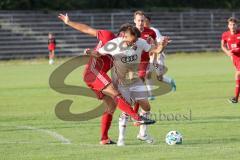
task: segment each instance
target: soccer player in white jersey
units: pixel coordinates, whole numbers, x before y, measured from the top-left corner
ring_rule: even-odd
[[[145,85],[143,81],[139,78],[138,73],[138,66],[141,60],[141,56],[143,51],[151,53],[158,53],[162,51],[169,40],[164,39],[162,43],[157,46],[153,46],[147,43],[144,39],[140,38],[140,31],[135,27],[131,26],[127,27],[123,37],[119,37],[114,39],[110,41],[105,45],[97,51],[89,50],[85,52],[94,56],[106,55],[107,54],[112,55],[113,59],[114,69],[114,74],[117,75],[113,77],[117,78],[118,88],[121,94],[125,97],[128,102],[133,104],[138,103],[140,104],[141,108],[145,111],[146,115],[142,115],[148,117],[150,114],[150,105],[148,101],[148,93]],[[125,131],[122,131],[123,134],[119,134],[118,145],[120,146],[124,145],[124,140],[125,134],[124,136]],[[121,125],[126,125],[127,121],[127,118],[124,118],[125,121],[120,122],[125,123]]]
[[[171,85],[173,91],[176,91],[176,85],[174,79],[165,75],[164,75],[166,67],[165,64],[165,60],[166,56],[164,52],[160,53],[162,54],[154,54],[150,56],[150,65],[147,72],[153,72],[155,71],[157,75],[158,80],[161,81],[162,81]],[[159,43],[163,40],[164,36],[162,36],[162,35],[158,29],[151,26],[151,18],[149,16],[145,16],[144,25],[144,27],[152,29],[156,34],[156,39],[157,43]],[[153,98],[154,100],[154,97]]]

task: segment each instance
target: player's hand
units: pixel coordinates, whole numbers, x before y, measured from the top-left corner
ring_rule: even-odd
[[[165,36],[162,41],[161,44],[164,48],[165,47],[170,43],[171,43],[172,39],[171,41],[170,38],[171,37]]]
[[[89,55],[90,54],[89,51],[90,53],[90,48],[86,48],[88,49],[85,49],[83,53],[85,54],[83,55]]]
[[[149,36],[146,40],[148,44],[154,44],[154,42],[155,42],[153,38]]]
[[[62,20],[65,24],[68,24],[70,20],[67,14],[67,12],[65,15],[61,14],[59,14],[58,18]]]

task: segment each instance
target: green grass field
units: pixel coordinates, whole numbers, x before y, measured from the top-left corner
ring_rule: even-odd
[[[158,121],[155,125],[151,126],[149,130],[152,136],[156,138],[156,143],[152,145],[141,142],[136,139],[138,128],[133,126],[129,122],[125,147],[109,146],[99,146],[100,127],[99,118],[84,122],[67,122],[60,120],[55,116],[54,109],[57,102],[66,98],[74,100],[71,110],[74,114],[89,110],[100,103],[100,101],[90,98],[60,94],[50,89],[48,82],[49,77],[53,70],[67,59],[61,59],[53,66],[49,66],[47,60],[23,60],[0,62],[0,155],[0,160],[71,160],[75,159],[82,160],[132,160],[136,159],[153,160],[189,160],[198,160],[202,159],[207,160],[221,160],[225,159],[238,160],[240,156],[240,104],[234,105],[228,103],[227,100],[233,93],[235,84],[233,67],[229,58],[220,53],[208,53],[204,54],[178,54],[168,56],[167,63],[169,70],[167,74],[175,78],[177,85],[177,92],[161,96],[151,102],[153,113],[178,114],[189,116],[191,109],[191,120],[182,118],[180,121],[166,120]],[[171,130],[178,130],[183,134],[184,140],[182,145],[168,146],[164,141],[166,133]],[[80,85],[84,86],[82,79],[82,67],[72,72],[69,76],[66,83],[76,85]],[[112,139],[117,141],[118,131],[118,117],[120,113],[118,110],[115,115],[112,127],[110,133]],[[61,138],[52,135],[53,132],[62,135],[72,143],[66,144],[61,143]]]

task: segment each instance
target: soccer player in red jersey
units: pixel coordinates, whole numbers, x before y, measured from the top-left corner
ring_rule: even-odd
[[[166,66],[165,62],[166,56],[164,52],[157,54],[152,54],[150,57],[150,61],[147,72],[150,75],[151,75],[152,72],[156,72],[157,78],[160,81],[167,83],[172,87],[172,91],[176,91],[176,85],[174,79],[171,78],[171,77],[164,75],[165,73]],[[158,29],[151,26],[151,17],[147,16],[145,16],[144,25],[144,27],[152,29],[156,34],[157,36],[156,40],[159,44],[164,38]],[[151,97],[154,98],[154,96]],[[148,76],[150,77],[152,76]]]
[[[125,100],[121,95],[114,87],[109,76],[108,77],[107,72],[111,69],[112,65],[112,58],[106,54],[105,56],[101,56],[97,58],[92,56],[86,66],[84,73],[84,80],[88,87],[92,89],[96,94],[98,98],[102,100],[108,104],[108,108],[102,117],[102,135],[101,139],[100,144],[111,144],[116,143],[109,139],[108,135],[108,131],[110,127],[112,119],[112,114],[114,113],[116,106],[121,110],[129,114],[132,118],[136,120],[138,124],[152,124],[156,122],[146,118],[138,115]],[[98,45],[96,46],[95,50],[97,50],[109,41],[114,38],[115,38],[114,34],[110,31],[104,30],[97,30],[87,25],[70,21],[67,15],[60,14],[59,17],[64,23],[79,31],[90,35],[96,37],[99,41]]]
[[[49,57],[49,63],[51,66],[54,62],[55,50],[56,46],[56,42],[55,38],[52,33],[49,33],[48,36],[48,43]]]
[[[147,43],[152,43],[157,44],[156,38],[156,34],[152,29],[145,27],[144,28],[144,24],[145,16],[143,11],[136,11],[134,14],[134,22],[136,26],[139,30],[141,33],[141,38],[142,38],[149,42]],[[148,52],[144,52],[142,55],[141,59],[141,63],[139,66],[139,74],[140,78],[146,79],[145,80],[145,82],[149,92],[149,99],[152,100],[154,99],[154,95],[153,97],[151,90],[152,90],[151,84],[152,85],[150,78],[151,78],[151,75],[147,70],[149,66],[150,58],[150,54],[149,56]]]
[[[237,19],[233,17],[230,17],[227,22],[228,22],[228,29],[230,29],[222,34],[221,47],[224,52],[227,56],[230,56],[234,65],[236,70],[235,73],[236,86],[235,87],[235,96],[228,101],[231,103],[238,103],[239,96],[240,90],[240,31],[237,27]]]

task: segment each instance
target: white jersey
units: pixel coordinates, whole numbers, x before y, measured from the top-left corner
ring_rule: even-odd
[[[150,29],[151,29],[155,32],[156,36],[156,40],[157,42],[161,42],[163,40],[163,36],[162,35],[158,29],[153,27],[150,27]]]
[[[123,85],[127,85],[132,83],[138,80],[138,67],[141,60],[141,55],[143,51],[148,52],[150,51],[151,47],[151,45],[147,43],[144,39],[140,38],[136,41],[134,45],[130,47],[126,46],[122,37],[118,37],[110,41],[97,51],[101,54],[104,55],[108,54],[113,56],[114,72],[115,70],[116,74],[118,79],[118,82],[122,84]]]
[[[156,59],[154,59],[154,56],[150,56],[150,66],[148,68],[148,72],[153,72],[155,70],[157,74],[158,75],[162,75],[164,73],[165,59],[166,56],[163,51],[162,53],[157,55]],[[158,43],[162,41],[164,37],[157,28],[151,27],[149,28],[151,29],[155,32],[156,36],[156,40]],[[158,64],[158,67],[157,68],[153,65],[156,64]]]

